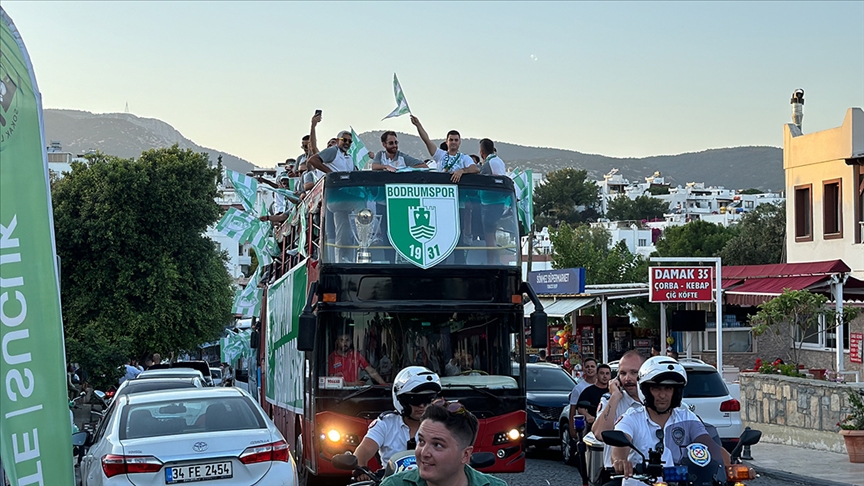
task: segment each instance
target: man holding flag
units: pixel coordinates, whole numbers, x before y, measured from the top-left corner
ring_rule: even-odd
[[[460,153],[459,149],[461,145],[461,136],[457,130],[451,130],[447,135],[447,152],[439,148],[432,141],[417,117],[411,115],[410,120],[417,128],[420,137],[426,145],[429,152],[433,159],[438,165],[438,171],[452,174],[451,181],[457,184],[463,174],[479,173],[479,169],[469,155]]]

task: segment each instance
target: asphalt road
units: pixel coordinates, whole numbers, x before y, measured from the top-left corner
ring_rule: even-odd
[[[525,472],[516,474],[496,474],[496,476],[506,481],[509,486],[576,486],[581,485],[581,478],[576,468],[564,465],[561,460],[561,453],[556,447],[544,451],[529,449]],[[806,483],[795,483],[764,476],[744,483],[748,486],[806,486]]]

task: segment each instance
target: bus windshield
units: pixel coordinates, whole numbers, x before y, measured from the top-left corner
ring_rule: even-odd
[[[412,261],[435,265],[474,265],[517,266],[519,234],[514,191],[504,185],[484,187],[448,184],[444,185],[383,183],[370,184],[365,180],[363,185],[330,185],[325,188],[323,210],[325,214],[323,262],[341,264],[366,263],[370,264],[411,265]],[[427,191],[442,187],[447,197],[435,198],[411,197],[411,192],[404,191],[398,195],[407,197],[387,197],[396,194],[397,187],[420,187]],[[493,177],[483,177],[491,181]]]
[[[486,388],[517,388],[517,383],[513,376],[513,365],[518,366],[518,360],[511,351],[511,341],[515,336],[518,325],[515,314],[503,313],[458,313],[358,312],[328,313],[320,315],[324,331],[325,353],[319,353],[318,370],[327,370],[319,375],[319,388],[331,389],[356,388],[367,385],[391,383],[401,368],[414,365],[423,366],[439,374],[444,387],[466,386]]]

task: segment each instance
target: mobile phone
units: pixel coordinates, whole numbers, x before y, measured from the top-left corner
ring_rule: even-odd
[[[317,116],[322,114],[322,110],[321,109],[317,109],[316,111],[315,109],[315,115]]]

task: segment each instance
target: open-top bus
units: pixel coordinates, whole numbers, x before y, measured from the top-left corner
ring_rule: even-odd
[[[443,398],[460,401],[481,420],[475,450],[495,453],[497,461],[487,472],[522,472],[525,466],[524,428],[526,420],[523,294],[535,303],[531,332],[535,343],[545,343],[546,318],[538,299],[521,277],[519,233],[513,183],[508,177],[464,175],[458,184],[451,183],[449,174],[416,171],[401,173],[359,171],[326,174],[280,230],[284,259],[272,265],[281,276],[267,287],[260,334],[261,402],[292,446],[302,475],[331,476],[347,474],[331,466],[331,456],[355,450],[373,419],[393,407],[390,384],[400,368],[420,364],[440,374]],[[344,360],[351,352],[363,355],[359,366]]]

